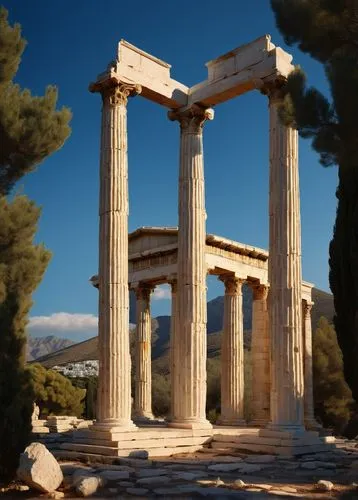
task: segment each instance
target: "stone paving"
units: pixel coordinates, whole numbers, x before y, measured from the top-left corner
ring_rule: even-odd
[[[217,498],[259,499],[264,498],[339,498],[348,491],[357,491],[349,498],[358,498],[358,490],[355,484],[358,480],[358,450],[355,442],[347,443],[342,442],[335,450],[313,455],[308,455],[296,459],[279,457],[272,455],[249,455],[231,451],[207,449],[195,454],[153,460],[122,458],[115,459],[110,463],[90,463],[90,456],[85,464],[78,461],[64,461],[60,463],[64,476],[64,484],[57,498],[77,498],[79,494],[78,485],[81,480],[83,485],[81,496],[87,491],[89,497],[102,498],[198,498],[202,497]],[[27,498],[45,498],[32,496],[24,492]],[[111,461],[107,456],[106,462]]]

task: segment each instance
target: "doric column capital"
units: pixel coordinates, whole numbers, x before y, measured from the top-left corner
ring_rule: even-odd
[[[176,294],[177,292],[177,279],[176,275],[174,276],[168,276],[167,281],[169,285],[170,283],[171,288],[171,292],[172,294]]]
[[[144,300],[148,301],[150,300],[150,296],[153,291],[155,287],[153,284],[149,283],[139,283],[134,286],[132,286],[133,291],[134,290],[137,300]]]
[[[242,286],[243,284],[246,280],[245,279],[236,277],[232,275],[222,275],[218,278],[224,283],[225,287],[225,294],[228,295],[241,295],[242,293]]]
[[[312,308],[314,304],[314,302],[309,302],[305,300],[303,300],[303,312],[305,316],[305,318],[309,316],[310,316]]]
[[[172,110],[168,112],[168,118],[172,121],[179,121],[180,125],[182,131],[189,133],[196,134],[201,133],[204,123],[208,120],[213,120],[214,116],[214,110],[210,108],[204,108],[196,104],[194,104],[184,111],[180,110]]]
[[[262,284],[256,284],[251,286],[253,293],[253,300],[266,300],[268,295],[269,288],[268,285]]]
[[[284,96],[283,86],[283,82],[273,82],[265,84],[261,89],[260,88],[261,93],[268,96],[270,105],[271,104],[273,104],[281,102]]]

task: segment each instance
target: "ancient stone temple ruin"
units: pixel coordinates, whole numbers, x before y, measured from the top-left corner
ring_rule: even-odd
[[[212,440],[214,444],[223,441],[232,447],[275,453],[296,454],[322,448],[313,414],[311,340],[311,284],[301,281],[301,239],[297,131],[282,125],[278,118],[278,107],[282,98],[282,87],[292,67],[291,56],[272,43],[268,35],[206,63],[208,79],[190,88],[170,78],[170,65],[122,40],[119,45],[117,58],[89,89],[100,94],[103,100],[100,171],[99,302],[99,387],[97,421],[88,431],[78,431],[74,443],[63,444],[64,449],[121,456],[145,449],[153,456],[169,455],[178,451],[191,451]],[[205,123],[214,118],[213,106],[255,89],[267,96],[269,111],[269,252],[206,233],[203,158],[203,132]],[[168,118],[180,127],[180,144],[178,228],[141,228],[128,236],[127,125],[127,106],[129,97],[142,96],[168,109]],[[156,285],[170,282],[172,293],[172,309],[170,351],[171,386],[171,412],[167,422],[159,427],[145,426],[152,416],[151,398],[150,295]],[[222,342],[221,417],[214,427],[206,420],[206,279],[208,274],[216,275],[225,284],[225,306]],[[242,286],[246,282],[253,289],[252,362],[252,421],[245,422],[243,410],[244,388],[243,348]],[[129,319],[129,287],[135,290],[137,302],[136,384],[134,398],[136,426],[131,414],[131,366],[128,329]]]

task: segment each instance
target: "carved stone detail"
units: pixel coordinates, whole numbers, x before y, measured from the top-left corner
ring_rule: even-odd
[[[137,300],[143,300],[148,302],[150,300],[150,296],[153,291],[155,287],[154,285],[145,283],[141,283],[136,287],[134,289]]]
[[[140,85],[136,84],[120,83],[114,86],[104,87],[101,91],[102,98],[104,103],[108,102],[110,106],[118,106],[122,105],[125,106],[127,105],[128,97],[134,96],[141,93],[142,89]]]
[[[267,285],[260,284],[258,285],[254,285],[251,287],[253,292],[253,300],[267,300],[268,295],[268,291],[269,289]]]
[[[311,311],[314,304],[306,301],[303,301],[303,317],[305,320],[307,319],[311,320]]]
[[[224,275],[219,277],[220,280],[224,282],[225,288],[225,294],[230,295],[242,295],[242,286],[245,281],[244,279],[235,277],[236,276],[226,276]]]
[[[274,82],[266,83],[260,90],[261,93],[265,95],[269,98],[269,103],[272,104],[275,102],[278,102],[282,100],[284,96],[284,91],[283,87],[284,83],[283,81],[277,81],[279,82]]]
[[[168,112],[168,118],[172,121],[179,121],[180,125],[182,131],[186,131],[188,133],[197,134],[201,133],[204,123],[208,120],[212,120],[214,117],[214,111],[210,108],[203,108],[196,104],[193,104],[190,108],[184,111],[177,110],[173,110]]]

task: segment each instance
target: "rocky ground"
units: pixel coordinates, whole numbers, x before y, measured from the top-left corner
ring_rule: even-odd
[[[206,497],[218,499],[233,498],[243,499],[280,498],[358,498],[358,449],[355,442],[343,442],[335,448],[321,454],[309,455],[295,459],[263,455],[236,453],[231,450],[220,450],[206,449],[194,454],[154,460],[142,459],[119,458],[107,463],[91,462],[89,456],[85,464],[76,460],[60,462],[64,477],[63,484],[52,498],[76,498],[87,495],[94,498],[193,498]],[[14,483],[2,491],[2,495],[11,498],[45,498],[46,494],[40,495],[34,491]]]

